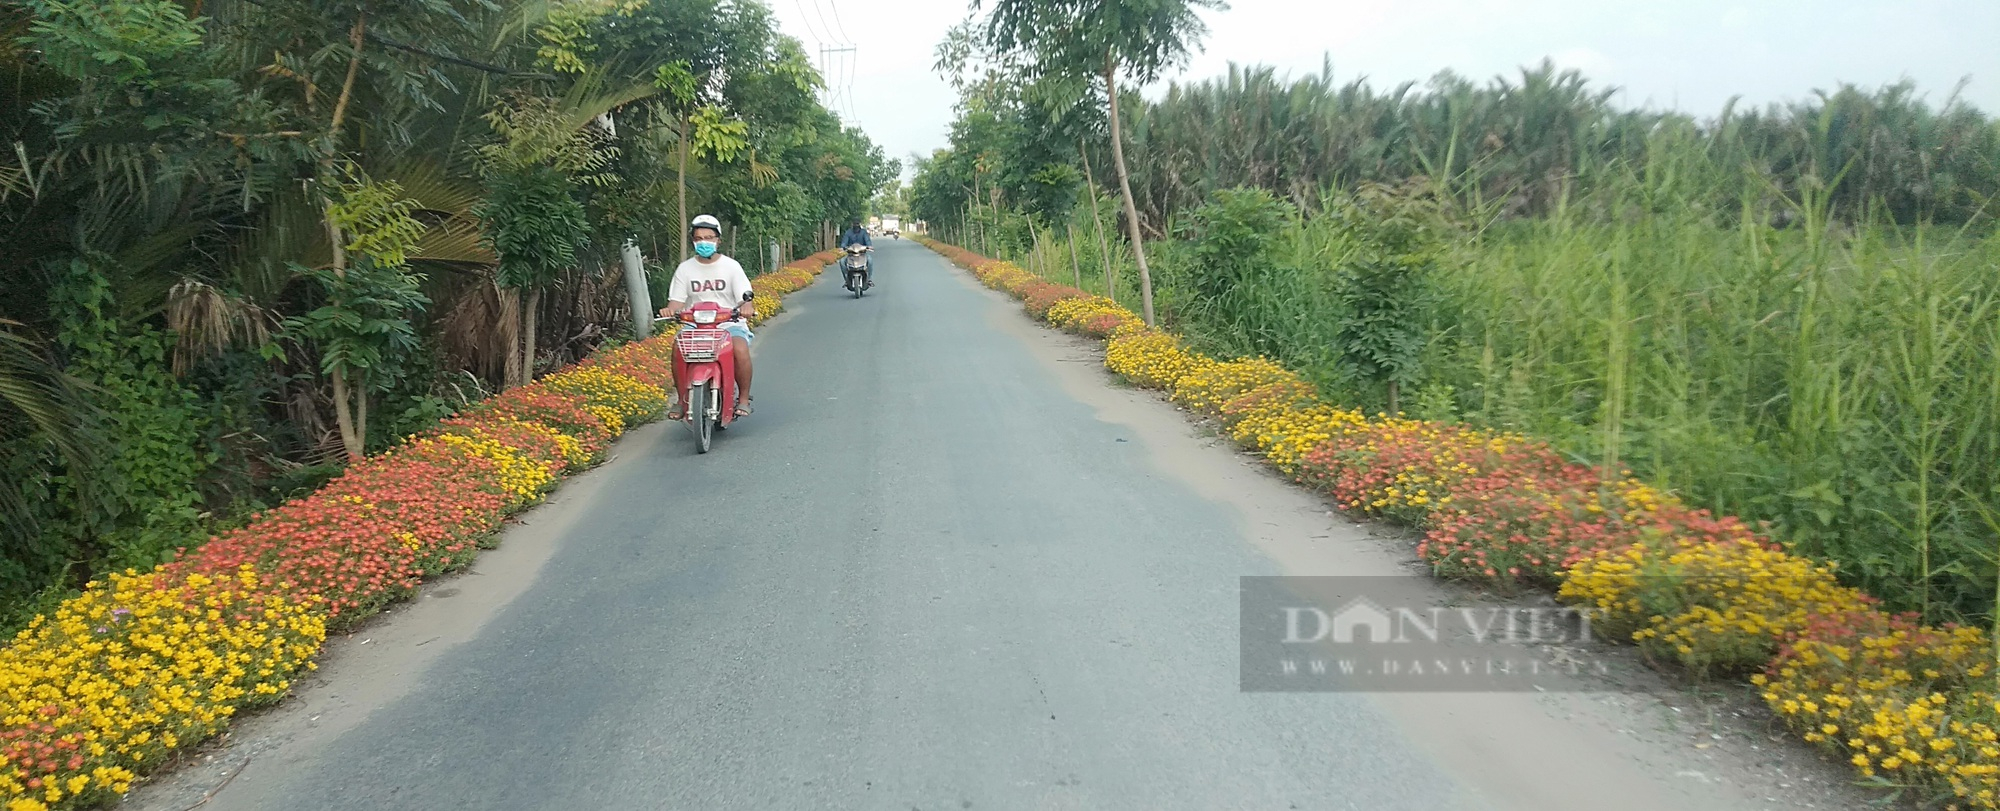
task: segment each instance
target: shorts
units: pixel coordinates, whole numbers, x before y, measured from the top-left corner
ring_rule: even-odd
[[[742,338],[745,342],[747,347],[754,339],[754,334],[745,323],[738,321],[731,321],[722,325],[722,329],[730,333],[732,336]]]

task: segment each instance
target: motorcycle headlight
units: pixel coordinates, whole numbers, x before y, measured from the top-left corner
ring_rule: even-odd
[[[717,312],[710,310],[701,310],[695,312],[695,323],[706,325],[715,323]]]

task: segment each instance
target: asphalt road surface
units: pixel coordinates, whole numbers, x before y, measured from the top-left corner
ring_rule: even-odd
[[[206,809],[1369,809],[1780,807],[1623,776],[1634,760],[1581,738],[1523,755],[1531,731],[1491,704],[1339,694],[1271,695],[1238,690],[1238,577],[1287,571],[1246,529],[1249,485],[1204,493],[1168,467],[1209,465],[1113,419],[1077,395],[1076,385],[1107,386],[1088,356],[1056,357],[1018,312],[915,243],[883,239],[877,250],[878,288],[863,300],[847,298],[833,272],[786,302],[792,312],[763,330],[756,345],[758,409],[701,457],[680,425],[655,425],[622,442],[612,463],[571,483],[468,573],[331,646],[326,670],[285,707],[245,724],[215,759],[132,804],[179,808],[174,796],[210,797]],[[1510,757],[1587,772],[1571,795],[1537,795],[1516,768],[1480,768],[1481,759]],[[1293,512],[1348,527],[1311,506]],[[1424,718],[1413,706],[1458,708]]]

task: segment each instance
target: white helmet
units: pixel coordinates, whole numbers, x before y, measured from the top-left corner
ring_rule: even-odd
[[[699,228],[709,228],[720,234],[722,229],[719,221],[711,215],[704,214],[696,216],[691,222],[689,228],[690,232]]]

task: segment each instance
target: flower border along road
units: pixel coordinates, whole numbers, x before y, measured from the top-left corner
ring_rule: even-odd
[[[217,733],[240,711],[281,700],[298,671],[310,670],[329,629],[348,628],[412,592],[423,579],[463,567],[495,540],[502,520],[539,502],[564,476],[592,466],[623,431],[659,416],[668,404],[673,333],[599,352],[578,364],[494,397],[385,453],[358,462],[316,492],[277,507],[151,571],[114,573],[88,586],[51,615],[38,617],[0,652],[0,793],[5,811],[35,811],[82,807],[114,799],[175,752]],[[759,323],[778,313],[780,298],[811,284],[837,253],[828,250],[758,277]]]
[[[1788,553],[1737,518],[1715,516],[1628,477],[1606,482],[1599,470],[1570,462],[1545,442],[1517,434],[1361,412],[1324,401],[1302,377],[1265,358],[1220,360],[1190,351],[1173,334],[1146,327],[1138,316],[1105,298],[1043,279],[1009,263],[925,239],[920,240],[984,282],[1019,299],[1030,314],[1056,328],[1105,340],[1108,369],[1224,426],[1230,436],[1296,482],[1327,494],[1345,511],[1417,527],[1425,533],[1417,553],[1439,575],[1505,589],[1538,588],[1602,612],[1601,627],[1638,645],[1651,660],[1678,666],[1697,678],[1748,676],[1796,735],[1847,760],[1868,783],[1911,787],[1951,808],[2000,809],[2000,698],[1994,687],[1994,645],[1980,628],[1922,626],[1909,616],[1889,615],[1872,597],[1838,583],[1830,567]]]

